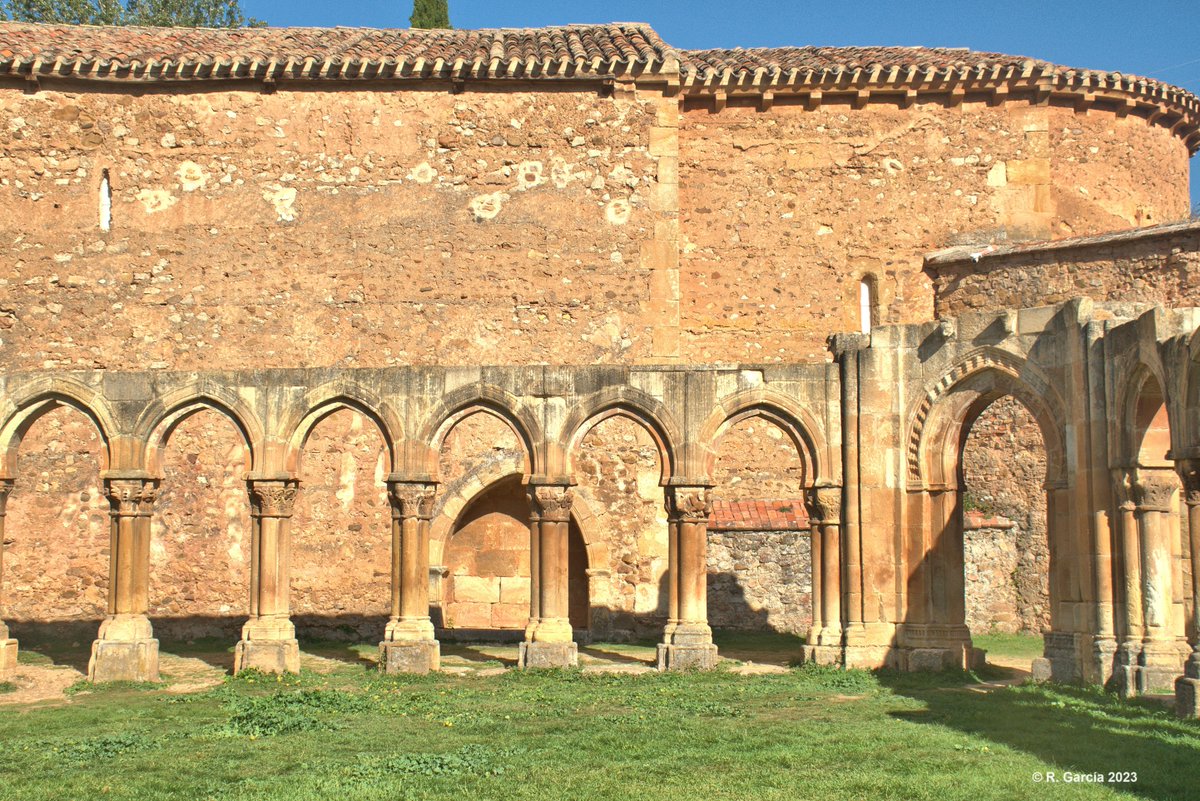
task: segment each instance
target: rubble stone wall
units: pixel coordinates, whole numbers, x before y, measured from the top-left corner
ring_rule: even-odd
[[[777,104],[765,112],[754,107],[696,108],[685,113],[680,136],[680,300],[683,350],[689,360],[759,362],[827,359],[825,339],[831,332],[860,330],[859,282],[868,274],[877,282],[877,321],[895,323],[921,322],[933,318],[934,291],[922,269],[924,253],[956,244],[1060,238],[1183,219],[1188,215],[1187,152],[1164,128],[1147,126],[1144,120],[1015,101],[996,106],[974,101],[951,107],[923,102],[906,109],[872,102],[857,110],[846,104],[815,108]],[[995,306],[1022,306],[1008,300]]]
[[[1200,305],[1200,227],[1192,226],[1176,231],[1062,248],[1030,250],[975,260],[967,259],[934,266],[938,316],[950,317],[973,309],[1022,308],[1049,305],[1084,295],[1098,301],[1118,301],[1162,303],[1167,309]]]
[[[984,526],[964,525],[964,556],[967,622],[973,633],[1041,633],[1050,623],[1049,588],[1049,555],[1045,493],[1046,455],[1041,431],[1032,415],[1013,397],[1002,398],[986,408],[972,426],[963,453],[963,468],[966,490],[964,497],[965,517],[977,517]],[[1011,522],[1011,527],[986,525],[988,520],[1002,517]]]

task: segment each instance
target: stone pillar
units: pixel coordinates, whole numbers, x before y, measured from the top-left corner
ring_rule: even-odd
[[[15,672],[17,665],[18,641],[9,637],[9,630],[2,618],[3,606],[3,569],[4,535],[6,507],[7,499],[14,485],[13,479],[0,479],[0,682],[7,681]]]
[[[812,556],[814,625],[806,652],[806,659],[822,664],[841,664],[843,660],[843,648],[841,529],[842,493],[840,486],[817,486],[809,490],[805,501],[812,525],[813,549]]]
[[[612,635],[612,574],[609,568],[587,568],[585,574],[588,580],[589,626],[592,641],[610,639]]]
[[[814,514],[812,503],[806,502],[809,520],[811,589],[812,622],[807,639],[806,659],[811,658],[810,647],[816,645],[824,628],[823,605],[823,589],[821,581],[822,565],[822,553],[821,546],[822,536],[820,522]]]
[[[1180,654],[1171,623],[1172,605],[1172,592],[1171,501],[1179,484],[1175,472],[1167,470],[1139,469],[1132,483],[1133,497],[1136,507],[1142,569],[1143,631],[1141,659],[1138,674],[1138,691],[1143,693],[1170,692],[1179,673]]]
[[[291,478],[263,478],[247,480],[251,505],[252,529],[250,614],[235,652],[235,673],[250,668],[272,673],[299,672],[300,666],[298,643],[290,616],[290,527],[294,504],[298,489],[298,482]]]
[[[674,603],[675,624],[664,631],[664,640],[658,647],[658,670],[712,669],[717,664],[718,656],[707,617],[707,524],[712,508],[709,484],[669,485],[664,496],[669,526],[674,528],[674,541],[670,556],[668,583]]]
[[[387,673],[427,673],[440,667],[440,648],[429,613],[429,534],[436,484],[428,481],[410,481],[389,477],[389,495],[392,513],[391,615],[386,628],[384,641],[380,643],[380,666]]]
[[[1189,624],[1191,653],[1185,664],[1184,675],[1175,680],[1176,708],[1178,715],[1187,718],[1200,718],[1200,459],[1178,461],[1177,467],[1182,480],[1188,520],[1188,541],[1190,545],[1192,606]]]
[[[568,533],[573,492],[567,484],[531,484],[526,488],[531,507],[531,544],[535,549],[531,554],[531,620],[524,642],[520,645],[519,662],[520,667],[556,667],[575,666],[579,660],[569,619],[568,572]]]
[[[105,479],[105,490],[110,503],[110,577],[108,614],[93,645],[88,674],[92,682],[121,681],[158,681],[158,642],[154,637],[148,613],[150,520],[158,489],[157,480],[139,476],[114,476]]]
[[[1141,557],[1136,512],[1129,475],[1122,470],[1114,475],[1114,496],[1119,500],[1117,524],[1120,564],[1121,611],[1117,663],[1113,682],[1120,695],[1127,697],[1137,694],[1137,676],[1142,647],[1143,629],[1141,581]]]

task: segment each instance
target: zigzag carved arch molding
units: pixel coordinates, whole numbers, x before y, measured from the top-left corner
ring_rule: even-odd
[[[1051,476],[1061,473],[1065,447],[1063,439],[1065,420],[1065,405],[1044,374],[1027,360],[1015,354],[991,348],[986,348],[972,352],[958,362],[930,387],[914,413],[907,440],[907,475],[910,486],[921,486],[926,477],[923,473],[924,457],[923,449],[929,421],[940,400],[969,378],[991,371],[1002,374],[1013,382],[1012,391],[1005,393],[1017,397],[1040,422]]]

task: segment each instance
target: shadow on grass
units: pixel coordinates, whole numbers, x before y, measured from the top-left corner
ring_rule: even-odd
[[[654,666],[657,661],[657,643],[648,642],[638,643],[616,643],[596,642],[588,645],[579,647],[580,656],[587,656],[600,662],[618,664],[641,666]]]
[[[216,637],[205,637],[183,641],[176,641],[160,639],[160,653],[186,658],[195,658],[230,675],[233,669],[235,641]]]
[[[799,635],[769,631],[747,631],[724,629],[714,629],[713,637],[721,656],[739,661],[786,666],[800,663],[805,639]]]
[[[971,691],[967,685],[989,676],[970,674],[937,674],[923,676],[882,671],[876,674],[881,684],[896,693],[924,702],[924,710],[891,712],[894,717],[916,723],[941,726],[986,739],[1032,755],[1057,768],[1060,784],[1064,773],[1103,773],[1106,786],[1145,798],[1169,801],[1200,797],[1194,784],[1200,757],[1200,724],[1175,719],[1171,712],[1155,701],[1126,702],[1097,688],[1028,684],[997,689],[984,693]],[[1109,772],[1136,772],[1137,782],[1109,783]]]
[[[299,641],[301,655],[307,654],[318,657],[361,667],[375,667],[379,664],[376,655],[377,646],[365,645],[361,643],[338,640],[318,639],[306,639]]]
[[[497,643],[473,643],[441,642],[441,652],[443,657],[454,657],[471,664],[478,665],[486,665],[498,663],[508,667],[516,666],[518,662],[517,648]]]

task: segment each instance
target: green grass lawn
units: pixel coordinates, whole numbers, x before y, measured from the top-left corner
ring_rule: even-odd
[[[826,799],[1035,799],[1112,798],[1122,792],[1164,801],[1199,797],[1200,725],[1174,720],[1162,706],[1128,703],[1094,690],[1028,685],[982,692],[970,674],[906,675],[804,667],[773,675],[685,674],[611,675],[572,670],[479,676],[384,677],[350,658],[329,673],[280,678],[245,674],[206,691],[183,695],[150,687],[76,687],[68,702],[0,707],[0,799],[429,799]],[[1134,771],[1138,782],[1119,785],[1034,783],[1034,773]]]
[[[988,650],[989,657],[994,655],[1018,659],[1032,660],[1043,656],[1043,638],[1039,635],[998,633],[973,634],[972,638],[974,646]]]

